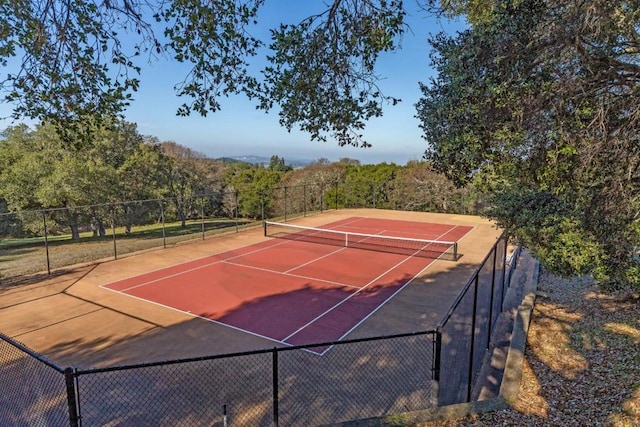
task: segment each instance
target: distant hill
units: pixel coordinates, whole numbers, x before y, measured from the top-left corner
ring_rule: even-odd
[[[253,163],[251,162],[245,161],[234,157],[220,157],[215,159],[215,160],[220,161],[224,163]]]
[[[256,164],[269,165],[270,157],[259,156],[251,155],[245,155],[241,156],[234,156],[222,157],[215,159],[227,163],[247,163],[255,165]],[[293,168],[302,167],[306,166],[313,162],[313,160],[301,159],[291,159],[284,157],[285,164],[292,166]],[[281,158],[284,156],[280,156]]]

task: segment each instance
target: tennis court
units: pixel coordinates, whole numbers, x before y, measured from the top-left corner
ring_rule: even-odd
[[[237,249],[190,261],[103,285],[103,288],[213,322],[285,345],[338,341],[347,335],[411,282],[437,259],[458,259],[457,242],[472,230],[473,226],[430,223],[380,218],[350,217],[312,228],[273,224],[266,224],[265,234],[277,237]],[[327,347],[317,349],[322,355]]]

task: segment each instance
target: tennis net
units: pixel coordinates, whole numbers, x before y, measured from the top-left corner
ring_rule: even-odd
[[[454,261],[458,259],[458,253],[457,242],[407,238],[391,236],[367,234],[325,229],[268,221],[264,221],[264,236],[278,238],[360,249],[382,252],[386,252],[419,257],[445,259]]]

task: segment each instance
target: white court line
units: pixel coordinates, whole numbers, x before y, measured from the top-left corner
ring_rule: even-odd
[[[227,258],[221,259],[199,266],[121,290],[113,289],[106,287],[121,280],[110,283],[99,287],[134,298],[195,317],[259,337],[286,346],[293,345],[285,341],[290,338],[316,321],[372,284],[381,277],[404,263],[413,257],[409,256],[368,283],[361,287],[314,278],[291,274],[289,272],[318,260],[346,249],[342,248],[296,267],[284,273],[230,262],[232,260],[282,245],[288,244],[293,241],[280,241],[280,242]],[[358,288],[358,290],[297,330],[282,340],[279,340],[228,324],[150,300],[132,295],[126,292],[132,289],[152,284],[159,281],[184,274],[220,263],[226,263],[243,267],[257,269],[317,281],[353,288]],[[434,262],[431,262],[412,278],[406,282],[402,286],[338,339],[340,341],[376,312],[426,270]],[[196,261],[196,259],[164,268],[167,269]],[[455,225],[436,239],[442,237],[459,226]],[[357,218],[350,222],[354,223],[367,218]],[[329,351],[330,347],[321,353],[311,352],[322,355]],[[351,224],[347,222],[334,227],[339,227]],[[475,226],[461,238],[463,238],[473,230]],[[140,277],[149,273],[143,273],[136,277]],[[239,248],[230,251],[235,251],[243,248]],[[224,253],[213,255],[223,255]]]
[[[144,302],[153,304],[157,306],[172,310],[195,318],[199,318],[222,326],[231,328],[238,331],[250,334],[254,336],[268,340],[282,345],[287,347],[291,347],[291,344],[281,341],[271,337],[237,327],[227,323],[222,322],[184,310],[170,306],[151,300],[146,299],[116,290],[107,288],[107,290],[117,293],[123,294],[127,296]],[[319,353],[311,352],[317,354]]]
[[[388,269],[382,273],[362,287],[359,290],[348,296],[330,308],[302,326],[288,336],[284,338],[285,341],[312,324],[353,297],[373,284],[379,279],[385,275],[406,262],[412,258],[412,256],[409,256],[404,259]]]
[[[314,323],[349,300],[356,295],[373,284],[379,279],[396,268],[403,264],[414,256],[410,255],[372,280],[354,293],[346,297],[335,305],[308,322],[286,337],[283,339],[286,341]],[[383,305],[391,298],[397,294],[397,292],[384,301],[369,314],[359,322],[346,333],[341,336],[337,341],[341,340],[356,327],[358,326],[373,313],[379,309]],[[434,263],[432,261],[419,272],[410,280],[402,286],[400,290],[412,281],[430,265]],[[454,227],[441,234],[438,238],[443,236],[458,226],[452,226]]]
[[[358,289],[361,287],[343,283],[326,280],[313,277],[299,275],[286,272],[276,271],[278,270],[272,270],[260,267],[253,266],[223,261],[223,263],[235,266],[247,268],[270,273],[274,273],[279,275],[299,278],[336,285],[344,287],[356,288]]]
[[[199,266],[184,270],[152,280],[146,281],[122,290],[120,291],[124,292],[141,287],[147,286],[169,278],[177,277],[200,269],[209,267],[220,263],[239,258],[279,246],[292,243],[289,241],[284,241],[277,241],[277,243],[264,247],[258,248],[251,251],[226,258],[219,259]],[[98,286],[102,288],[110,289],[109,286],[124,280],[134,279],[155,272],[153,271],[128,278],[119,280]],[[176,268],[182,265],[198,261],[198,259],[177,264],[160,269],[169,269]],[[239,248],[227,252],[234,252],[243,248]],[[224,251],[223,253],[210,256],[213,257],[220,255],[224,255]],[[209,257],[201,258],[202,260]]]
[[[286,274],[290,272],[298,269],[313,263],[322,259],[330,256],[345,250],[347,248],[345,247],[340,247],[340,248],[324,255],[317,258],[311,260],[305,263],[292,268],[284,272]]]
[[[435,260],[433,260],[417,273],[410,279],[405,282],[402,286],[386,299],[383,301],[368,314],[364,317],[335,341],[342,341],[346,337],[358,327],[367,320],[375,313],[391,300],[399,293],[405,288],[412,283],[415,279],[426,271],[430,266],[434,264]],[[334,346],[330,346],[320,354],[321,356],[330,350]]]

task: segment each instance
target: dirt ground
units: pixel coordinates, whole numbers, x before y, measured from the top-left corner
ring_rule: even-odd
[[[589,277],[564,278],[556,276],[542,269],[538,283],[537,296],[527,337],[526,348],[518,394],[507,409],[471,415],[462,418],[433,421],[416,424],[415,427],[494,426],[589,426],[640,427],[640,300],[637,295],[608,295],[600,291]]]

